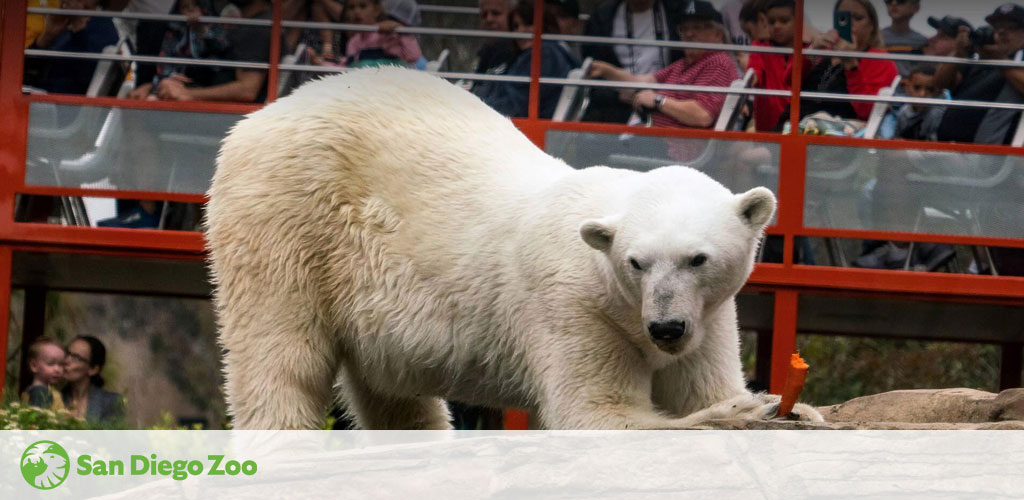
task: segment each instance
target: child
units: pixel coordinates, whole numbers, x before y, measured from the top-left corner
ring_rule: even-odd
[[[422,56],[421,50],[414,36],[398,34],[393,31],[398,26],[415,24],[414,9],[396,9],[386,15],[380,0],[349,0],[345,7],[345,14],[348,21],[355,24],[374,25],[379,23],[379,32],[356,32],[349,38],[346,49],[346,66],[353,67],[388,65],[405,65],[414,66]]]
[[[767,22],[767,41],[755,41],[754,45],[763,46],[792,47],[795,34],[795,0],[770,0],[764,3],[764,16]],[[783,54],[750,53],[748,68],[754,70],[754,86],[763,89],[786,90],[790,88],[787,76],[791,71],[791,56]],[[759,96],[754,98],[754,110],[755,126],[757,131],[771,131],[775,129],[782,115],[789,105],[789,99],[778,97],[763,97]]]
[[[891,0],[885,2],[887,12],[893,24],[882,30],[882,36],[887,52],[899,54],[922,54],[922,49],[928,42],[928,38],[910,28],[910,21],[920,8],[920,0]],[[909,72],[914,63],[910,61],[895,61],[900,74],[905,78],[909,76]]]
[[[938,106],[932,106],[917,104],[908,104],[902,106],[896,115],[895,136],[903,139],[924,140],[936,140],[937,130],[945,108]],[[934,82],[935,72],[935,66],[930,64],[918,64],[911,69],[909,75],[903,82],[906,94],[911,97],[926,98],[938,98],[943,94]]]
[[[61,395],[52,386],[61,381],[63,374],[63,364],[65,357],[65,350],[51,338],[44,336],[34,341],[28,349],[28,361],[30,370],[33,375],[32,383],[21,396],[23,403],[47,409],[64,410]]]

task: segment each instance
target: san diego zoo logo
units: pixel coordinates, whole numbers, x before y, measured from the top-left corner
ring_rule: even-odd
[[[34,443],[27,448],[22,456],[20,465],[22,474],[29,485],[41,490],[47,490],[55,488],[64,482],[69,474],[69,456],[62,446],[54,442],[45,440]]]
[[[226,460],[224,455],[207,455],[205,464],[200,460],[160,460],[155,453],[148,456],[132,454],[126,464],[124,460],[94,460],[91,455],[84,454],[77,457],[75,473],[80,476],[143,476],[168,476],[173,479],[180,481],[192,476],[204,475],[215,476],[254,476],[257,471],[257,463],[252,460]],[[46,490],[54,489],[64,483],[71,471],[71,461],[65,449],[53,441],[43,440],[34,443],[27,448],[22,455],[20,465],[22,474],[28,484],[37,489]]]

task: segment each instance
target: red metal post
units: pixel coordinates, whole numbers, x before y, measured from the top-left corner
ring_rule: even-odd
[[[5,351],[8,344],[10,319],[9,314],[11,303],[11,273],[12,253],[11,248],[5,245],[0,245],[0,346],[5,346]],[[0,360],[0,398],[3,398],[3,389],[5,381],[6,365],[6,353]]]
[[[269,65],[266,84],[267,85],[266,102],[273,102],[277,97],[278,66],[280,59],[281,49],[282,31],[281,20],[282,22],[283,5],[283,1],[272,1],[272,20],[270,40]]]
[[[535,121],[539,116],[539,97],[540,87],[539,81],[541,70],[542,44],[542,36],[544,21],[545,0],[534,0],[533,33],[533,38],[531,50],[531,75],[529,94],[528,118]]]
[[[788,370],[791,354],[795,352],[796,344],[797,315],[798,311],[798,295],[796,291],[785,289],[776,291],[775,296],[772,344],[772,354],[770,392],[774,394],[781,394],[784,387],[786,375]]]

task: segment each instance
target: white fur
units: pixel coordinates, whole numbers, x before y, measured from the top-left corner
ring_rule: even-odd
[[[775,207],[774,197],[762,187],[737,196],[703,174],[684,167],[668,167],[645,173],[598,167],[576,170],[540,151],[509,122],[467,92],[424,73],[384,68],[357,71],[312,82],[241,121],[224,141],[208,202],[208,236],[226,367],[227,395],[236,428],[314,428],[321,422],[337,381],[345,404],[363,428],[448,428],[448,416],[441,397],[496,407],[520,407],[536,411],[543,425],[552,428],[678,428],[714,417],[768,415],[773,399],[745,391],[740,367],[734,296],[749,275],[757,242]],[[660,350],[645,330],[649,321],[684,319],[692,328],[680,343]],[[697,253],[708,255],[707,263],[695,269],[685,264]],[[628,260],[642,258],[649,269],[635,273]]]

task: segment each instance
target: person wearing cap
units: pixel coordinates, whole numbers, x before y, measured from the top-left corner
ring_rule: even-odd
[[[853,57],[804,57],[803,66],[802,90],[843,94],[877,95],[879,90],[890,85],[899,74],[894,61]],[[843,40],[835,29],[817,35],[811,45],[811,49],[818,49],[857,52],[884,53],[877,11],[869,0],[840,0],[835,4],[833,12],[846,11],[850,13],[852,40]],[[800,109],[802,117],[821,111],[840,118],[867,120],[873,106],[870,101],[845,101],[802,99]],[[784,123],[787,118],[785,115],[779,123]]]
[[[936,84],[950,89],[954,99],[1008,103],[1024,103],[1024,69],[942,63],[936,71]],[[957,107],[952,107],[947,110],[938,128],[938,140],[992,144],[1010,144],[1020,112],[1013,110]],[[995,43],[972,48],[981,59],[1012,59],[1020,61],[1024,47],[1024,7],[1008,3],[999,7],[984,19],[993,27]],[[959,25],[952,56],[964,58],[971,57],[970,27]]]
[[[961,18],[947,15],[941,18],[930,16],[928,19],[928,24],[936,29],[936,34],[930,38],[922,49],[922,53],[926,55],[949,56],[953,54],[956,48],[956,40],[960,26],[965,26],[969,32],[973,30],[972,24]]]
[[[683,2],[679,0],[604,0],[592,13],[584,27],[584,35],[591,36],[626,38],[638,40],[679,40],[678,32],[675,28],[678,24]],[[667,66],[681,54],[663,47],[640,45],[612,44],[586,44],[581,47],[582,58],[592,57],[596,61],[603,61],[637,75],[651,73]],[[612,122],[624,123],[632,112],[630,105],[619,100],[618,92],[612,89],[593,88],[590,95],[591,101],[583,118],[584,121]]]
[[[651,73],[637,75],[602,61],[595,61],[591,67],[591,77],[613,80],[654,83],[727,87],[739,76],[738,68],[728,53],[721,50],[685,49],[684,56],[665,68]],[[715,123],[727,94],[668,90],[622,90],[623,97],[628,99],[634,108],[641,108],[653,111],[652,124],[658,126],[709,128]],[[683,5],[677,29],[682,40],[690,42],[727,43],[728,35],[719,13],[708,1],[692,0]],[[676,154],[672,158],[681,159]]]
[[[928,38],[910,27],[911,18],[920,10],[920,0],[885,0],[886,9],[892,24],[882,30],[882,36],[887,52],[894,54],[922,54],[922,49],[928,42]],[[911,67],[915,64],[911,61],[895,61],[901,76],[905,78],[909,77]]]

